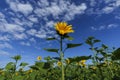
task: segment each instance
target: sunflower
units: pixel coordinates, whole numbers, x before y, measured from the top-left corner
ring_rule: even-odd
[[[80,62],[84,64],[86,61],[87,60],[81,60]]]
[[[87,61],[85,60],[81,60],[81,61],[77,63],[79,65],[85,67],[86,66],[85,62]]]
[[[37,59],[39,61],[43,58],[40,56],[38,56]]]
[[[18,76],[19,75],[16,71],[15,75]]]
[[[61,66],[62,64],[59,60],[57,63],[58,66]]]
[[[66,63],[69,64],[70,62],[70,60],[68,59],[66,59]]]
[[[59,22],[55,24],[55,28],[58,33],[58,34],[63,35],[74,32],[73,28],[72,30],[72,25],[68,25],[66,22]]]

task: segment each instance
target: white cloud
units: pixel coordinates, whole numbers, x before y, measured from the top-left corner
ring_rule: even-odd
[[[25,29],[22,27],[18,25],[14,24],[4,23],[3,26],[0,26],[0,31],[11,33],[14,32],[23,32]]]
[[[13,34],[14,38],[18,40],[20,40],[27,39],[27,35],[24,33],[17,33]]]
[[[120,7],[120,0],[109,0],[105,1],[105,3],[109,4],[102,9],[103,13],[107,13],[107,14],[112,12]]]
[[[32,5],[28,4],[29,3],[25,4],[19,3],[18,1],[14,2],[16,1],[7,0],[7,2],[12,10],[16,12],[20,12],[26,15],[30,14],[31,13],[33,9]]]
[[[92,7],[96,5],[98,3],[94,0],[90,0],[90,6],[92,6]]]
[[[103,8],[103,12],[105,13],[109,13],[113,12],[114,8],[115,7],[111,7],[107,6],[108,7]]]
[[[37,32],[37,30],[33,29],[31,29],[27,31],[27,34],[34,36]]]
[[[99,30],[104,30],[105,28],[105,26],[103,25],[99,27]]]
[[[71,1],[59,0],[60,1],[56,0],[51,1],[45,0],[46,1],[41,0],[37,1],[36,5],[31,4],[29,1],[23,2],[25,1],[21,2],[18,0],[6,0],[10,8],[5,10],[9,12],[7,13],[13,17],[10,17],[11,22],[7,21],[4,17],[4,24],[3,21],[1,22],[2,26],[0,26],[1,30],[0,31],[2,32],[6,32],[11,34],[13,38],[18,40],[25,39],[26,39],[31,36],[40,38],[44,38],[48,37],[52,35],[54,35],[55,31],[52,31],[51,28],[53,28],[55,21],[53,20],[57,20],[68,21],[74,19],[76,15],[80,15],[84,13],[84,12],[87,8],[87,5],[84,3],[77,4]],[[38,27],[38,23],[39,25],[41,27]],[[34,27],[37,27],[35,30]],[[24,35],[23,33],[24,31]],[[26,33],[28,34],[25,34]]]
[[[8,56],[10,54],[8,52],[1,50],[0,51],[0,56],[4,56],[2,55]]]
[[[116,0],[116,4],[114,4],[118,7],[120,7],[120,0]]]
[[[33,16],[29,16],[28,19],[33,22],[36,23],[38,22],[38,18]]]
[[[33,38],[28,39],[32,42],[36,43],[36,40]]]
[[[29,46],[32,45],[28,42],[21,42],[20,44],[24,46]]]
[[[5,17],[5,16],[1,11],[0,13],[0,20],[4,19]]]
[[[76,15],[78,15],[78,16],[83,14],[87,11],[86,10],[93,12],[94,11],[100,14],[109,13],[113,12],[119,6],[120,0],[112,0],[112,4],[110,0],[102,1],[104,0],[100,1],[92,0],[88,1],[90,6],[90,8],[88,7],[86,3],[80,3],[76,4],[75,2],[68,0],[51,0],[53,1],[45,0],[33,1],[34,3],[35,1],[35,5],[34,5],[29,1],[23,2],[25,1],[21,2],[18,0],[6,0],[8,4],[10,7],[8,11],[8,15],[9,14],[14,17],[10,17],[10,19],[14,22],[10,22],[10,23],[5,20],[3,16],[3,21],[1,22],[2,26],[3,24],[11,27],[0,26],[1,30],[8,33],[8,32],[12,34],[14,38],[19,40],[20,39],[27,39],[29,37],[45,38],[50,36],[52,35],[57,36],[53,34],[56,32],[51,30],[53,29],[50,28],[53,28],[55,22],[59,20],[60,21],[69,21],[75,19]],[[92,29],[97,30],[102,30],[107,27],[105,26],[100,26],[99,29],[95,27],[91,27]],[[99,5],[104,2],[108,5],[102,6],[104,7],[100,9]],[[6,31],[4,31],[5,29],[6,27]],[[93,7],[98,6],[95,8]],[[3,22],[4,20],[4,24]],[[19,12],[21,13],[18,13]]]
[[[60,19],[59,15],[60,16],[64,17],[63,18],[62,20],[69,20],[74,19],[75,15],[78,15],[79,13],[79,15],[83,13],[87,8],[86,4],[84,3],[79,4],[81,5],[77,5],[73,3],[70,3],[70,1],[60,0],[60,1],[46,2],[52,5],[44,6],[42,6],[40,5],[41,8],[37,8],[34,10],[35,14],[36,14],[40,17],[47,17],[51,15],[52,15],[54,19]],[[43,3],[38,3],[41,4]]]
[[[68,11],[64,18],[64,20],[67,20],[65,21],[70,20],[74,19],[75,15],[79,15],[83,13],[84,13],[84,12],[87,8],[86,4],[84,3],[80,4],[82,5],[77,6],[73,4],[70,6],[68,7],[71,7],[67,9]]]
[[[47,37],[47,33],[43,30],[41,30],[36,33],[38,34],[35,34],[36,37],[41,38],[46,38]]]
[[[91,28],[93,30],[97,30],[97,27],[96,29],[93,25]]]
[[[53,21],[48,21],[45,26],[48,27],[54,27],[55,22]]]
[[[114,28],[116,28],[120,25],[116,24],[110,24],[106,27],[109,29]]]
[[[17,4],[18,8],[18,12],[19,11],[25,14],[28,14],[32,12],[33,8],[30,4]]]
[[[120,25],[116,24],[109,24],[107,25],[102,25],[98,27],[96,27],[92,26],[91,29],[96,31],[97,30],[101,30],[112,29],[116,28]]]
[[[8,44],[10,43],[5,42],[4,43],[0,43],[0,49],[8,48],[11,49],[13,48],[12,45]]]
[[[42,7],[46,7],[50,5],[48,1],[49,0],[46,0],[42,1],[44,0],[39,0],[38,3],[39,6]]]
[[[3,35],[5,36],[0,35],[0,41],[10,41],[10,40],[8,35]]]
[[[116,15],[115,18],[116,19],[120,19],[120,15]]]

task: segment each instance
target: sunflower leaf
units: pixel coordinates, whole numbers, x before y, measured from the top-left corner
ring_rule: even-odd
[[[76,44],[68,43],[67,46],[67,48],[72,48],[77,47],[82,45],[82,43],[78,44]]]
[[[49,49],[51,48],[47,49],[49,48],[45,48],[43,49],[49,52],[54,52],[58,53],[58,50],[60,49]]]
[[[48,38],[45,40],[55,40],[57,38],[54,37],[52,38]]]

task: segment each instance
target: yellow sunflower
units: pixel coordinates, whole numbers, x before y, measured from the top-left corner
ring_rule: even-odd
[[[82,61],[78,62],[78,65],[85,67],[86,66],[85,62],[87,61],[85,60],[80,60]]]
[[[39,56],[38,55],[37,60],[41,60],[42,58],[43,57]]]
[[[61,35],[63,35],[74,32],[73,28],[72,30],[72,25],[69,25],[65,22],[59,22],[55,24],[55,28],[57,32]]]
[[[82,60],[79,62],[84,63],[86,62],[86,60]]]
[[[59,60],[57,63],[58,66],[61,66],[62,64]]]
[[[66,63],[69,64],[70,62],[70,60],[68,59],[66,59]]]

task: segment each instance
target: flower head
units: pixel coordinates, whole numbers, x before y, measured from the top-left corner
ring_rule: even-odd
[[[33,72],[33,70],[31,69],[27,71],[26,74],[29,74]]]
[[[39,56],[38,55],[37,60],[41,60],[42,58],[43,57]]]
[[[59,60],[57,63],[58,66],[61,66],[62,64]]]
[[[15,75],[18,76],[19,75],[16,71]]]
[[[70,60],[68,59],[66,59],[66,63],[69,64],[70,62]]]
[[[55,28],[56,30],[60,35],[64,35],[75,31],[72,29],[72,25],[69,25],[65,22],[59,22],[55,24]]]
[[[86,63],[86,60],[82,60],[79,62],[77,62],[77,65],[84,67],[86,66],[85,61]]]
[[[86,61],[87,60],[81,60],[80,62],[84,64]]]
[[[94,70],[98,69],[97,68],[96,66],[91,66],[90,68]]]

